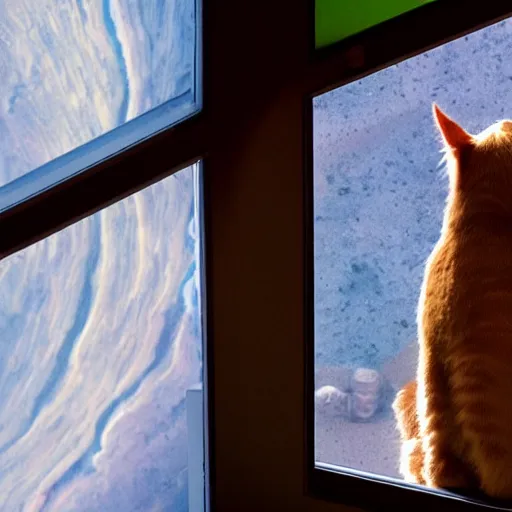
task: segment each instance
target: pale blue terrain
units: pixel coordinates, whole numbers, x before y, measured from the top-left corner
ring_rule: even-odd
[[[202,350],[200,321],[198,165],[194,165],[0,262],[0,511],[187,511],[188,503],[186,391],[202,382]],[[190,0],[16,0],[0,0],[0,208],[3,208],[192,113],[196,108],[196,4]]]
[[[507,20],[323,95],[314,100],[315,332],[317,364],[380,367],[416,339],[416,309],[425,262],[439,236],[447,189],[447,182],[440,152],[442,145],[432,117],[432,102],[436,102],[468,130],[477,133],[500,119],[512,117],[512,21]]]
[[[403,478],[399,472],[400,440],[391,406],[396,391],[415,376],[417,364],[416,311],[426,260],[438,239],[448,191],[448,182],[441,149],[443,145],[432,116],[432,102],[436,103],[470,132],[477,133],[499,120],[512,117],[512,20],[507,20],[317,97],[314,102],[314,278],[316,388],[325,385],[346,386],[347,370],[362,366],[380,370],[389,385],[381,403],[382,409],[367,423],[357,423],[319,413],[315,415],[315,456],[317,461],[394,478]]]

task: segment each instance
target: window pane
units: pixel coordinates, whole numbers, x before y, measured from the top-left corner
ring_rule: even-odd
[[[0,290],[1,296],[0,331],[2,342],[0,362],[0,459],[2,510],[89,511],[204,511],[202,388],[202,352],[200,258],[201,233],[198,165],[194,165],[0,262]]]
[[[512,47],[512,20],[507,20],[386,69],[314,99],[314,225],[315,333],[317,410],[315,439],[316,461],[398,478],[399,441],[391,405],[397,390],[414,377],[417,363],[416,312],[425,263],[439,237],[448,188],[441,151],[442,145],[432,117],[432,101],[436,103],[471,132],[476,134],[499,119],[512,117],[512,62],[507,58]]]
[[[351,2],[335,0],[315,0],[315,33],[316,47],[320,48],[335,43],[364,30],[405,13],[425,4],[432,2],[434,0],[360,0],[356,2]]]
[[[201,95],[198,68],[200,15],[199,0],[91,0],[85,1],[21,0],[0,4],[0,136],[0,209],[4,209],[150,135],[189,116],[200,108]]]

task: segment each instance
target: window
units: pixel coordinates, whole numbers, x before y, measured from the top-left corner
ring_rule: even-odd
[[[198,69],[200,4],[194,0],[182,2],[176,0],[152,2],[96,0],[91,2],[10,2],[0,8],[0,35],[2,42],[2,81],[0,88],[2,116],[0,150],[0,209],[4,209],[51,186],[133,144],[193,114],[201,107],[200,83]]]
[[[2,394],[0,452],[2,509],[57,510],[165,510],[197,512],[204,509],[202,407],[201,244],[200,172],[198,163],[103,210],[4,260],[1,273],[2,319],[0,330],[3,341],[1,381]]]
[[[425,262],[438,238],[447,194],[447,185],[441,161],[439,138],[432,117],[432,102],[436,102],[475,134],[498,120],[510,116],[512,68],[505,57],[512,46],[512,20],[507,20],[313,99],[314,172],[315,324],[317,411],[316,436],[316,461],[398,478],[399,444],[391,403],[397,390],[415,377],[417,359],[416,310]],[[483,72],[479,65],[483,60],[489,64]],[[328,409],[336,404],[341,410]]]
[[[82,125],[84,132],[45,130],[32,137],[41,125],[27,120],[16,147],[5,131],[12,82],[2,89],[0,160],[9,154],[26,167],[9,167],[11,174],[0,174],[0,276],[8,276],[11,293],[0,301],[5,311],[27,311],[20,306],[76,309],[76,290],[61,292],[76,273],[56,274],[46,260],[53,257],[84,271],[84,264],[85,236],[58,254],[49,249],[96,225],[94,219],[112,218],[110,244],[127,242],[124,254],[110,252],[108,283],[116,283],[107,299],[120,297],[119,310],[127,311],[126,296],[133,274],[121,281],[121,273],[135,257],[131,243],[162,235],[147,251],[154,256],[143,268],[144,273],[172,278],[173,289],[184,280],[183,254],[197,250],[199,294],[193,312],[208,343],[201,345],[198,335],[181,344],[173,336],[173,348],[192,349],[185,364],[166,366],[180,382],[163,381],[160,394],[145,381],[136,389],[129,386],[137,374],[118,368],[121,360],[142,352],[147,370],[156,345],[136,343],[106,365],[107,349],[82,372],[104,365],[104,381],[87,403],[73,401],[53,426],[58,434],[79,412],[86,418],[97,413],[98,395],[116,404],[102,419],[112,426],[101,438],[102,450],[75,467],[83,472],[68,473],[70,460],[91,445],[75,444],[58,465],[52,465],[72,437],[79,437],[84,424],[33,449],[50,455],[35,466],[25,465],[22,478],[1,481],[0,510],[21,497],[18,487],[38,486],[26,508],[31,510],[136,509],[162,510],[271,512],[285,510],[317,512],[346,510],[341,504],[376,510],[403,509],[467,510],[475,505],[405,484],[390,477],[315,462],[314,416],[314,245],[313,128],[319,120],[312,99],[512,15],[508,3],[492,1],[462,10],[457,2],[435,2],[403,9],[367,9],[368,19],[339,43],[315,48],[314,0],[204,2],[204,8],[191,0],[160,2],[64,2],[43,4],[20,0],[0,17],[1,68],[3,77],[11,77],[23,62],[28,70],[34,54],[24,50],[28,37],[40,38],[42,62],[62,67],[71,52],[81,64],[85,41],[103,42],[113,66],[80,78],[85,89],[91,79],[113,87],[94,91],[101,97],[111,93],[118,98],[102,115],[116,117],[124,89],[119,77],[110,33],[104,25],[104,8],[110,11],[122,49],[133,49],[134,80],[153,98],[142,101],[136,117],[119,126],[101,124],[87,94],[71,116],[47,115],[48,125],[77,127],[76,114],[90,114]],[[154,454],[158,435],[141,452],[135,449],[163,425],[151,412],[162,401],[168,403],[180,402],[169,441],[174,449],[163,447],[151,461],[135,457]],[[184,219],[191,175],[201,176],[195,198],[204,228],[192,246],[172,237],[185,228]],[[108,316],[90,336],[93,341],[108,330],[120,332],[120,338],[103,337],[101,347],[92,342],[72,348],[70,358],[82,350],[115,347],[134,331],[118,329],[122,320],[135,324],[133,316]],[[35,362],[24,388],[28,394],[52,360],[23,352],[24,359]],[[56,33],[70,51],[53,60],[39,34]],[[26,344],[36,337],[27,325],[42,329],[48,319],[34,313],[23,325],[16,316],[12,326],[27,332]],[[157,220],[129,241],[123,234],[150,211]],[[7,449],[11,465],[2,467],[2,476],[34,458],[27,446],[18,459]],[[163,283],[141,281],[138,289],[148,292],[143,307],[150,308]],[[142,338],[149,339],[160,325],[141,309]],[[187,90],[193,84],[193,102],[181,102],[163,92]],[[39,398],[40,423],[58,405]],[[56,96],[26,112],[33,118],[63,96]],[[62,379],[45,387],[53,393],[66,393]],[[23,160],[29,144],[35,144],[33,165]],[[19,431],[23,417],[9,417],[9,428]],[[40,351],[61,347],[55,334]],[[31,403],[13,395],[30,419]],[[59,108],[76,107],[73,90]],[[0,377],[17,383],[16,373],[0,371]],[[172,294],[164,294],[158,308],[173,302]],[[141,410],[137,398],[155,395]],[[52,153],[39,152],[51,138]],[[65,326],[54,322],[52,332],[62,332]],[[22,89],[13,107],[23,106]],[[116,389],[112,374],[123,373]],[[19,45],[21,61],[10,57]],[[108,315],[109,309],[98,307],[97,315]],[[129,307],[140,303],[136,292]],[[161,366],[150,373],[155,382]],[[33,279],[25,288],[20,277]],[[96,122],[94,134],[86,122]],[[41,465],[53,468],[42,475]],[[141,503],[149,493],[152,503]],[[113,483],[116,495],[107,495]],[[187,45],[193,32],[194,47]],[[187,65],[191,74],[180,75]]]
[[[510,88],[507,82],[512,71],[506,58],[512,43],[512,21],[508,19],[313,98],[313,162],[312,191],[314,329],[314,459],[316,468],[397,483],[403,478],[399,472],[400,441],[391,404],[399,389],[415,378],[418,355],[416,313],[425,263],[439,237],[447,194],[447,183],[439,138],[432,116],[432,103],[436,102],[473,133],[478,133],[497,120],[512,116],[508,109]],[[484,61],[488,64],[484,71],[479,64]]]

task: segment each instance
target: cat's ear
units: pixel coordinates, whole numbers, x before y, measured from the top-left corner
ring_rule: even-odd
[[[459,151],[469,146],[473,143],[473,137],[469,134],[459,125],[449,117],[434,103],[433,106],[433,114],[438,128],[443,138],[443,140],[446,146],[453,151]]]

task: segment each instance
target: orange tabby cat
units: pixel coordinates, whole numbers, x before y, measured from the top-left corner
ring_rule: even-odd
[[[417,390],[416,381],[411,381],[401,389],[393,403],[393,407],[397,421],[398,428],[400,432],[402,444],[399,470],[406,481],[422,484],[426,483],[422,474],[424,456],[419,431],[419,425],[416,407],[416,394]]]
[[[406,480],[441,488],[480,489],[492,497],[512,499],[512,121],[501,121],[476,136],[470,135],[434,105],[434,117],[443,139],[447,154],[450,192],[439,241],[428,259],[418,309],[419,362],[416,382],[408,383],[398,394],[393,405],[402,441],[400,470]]]

